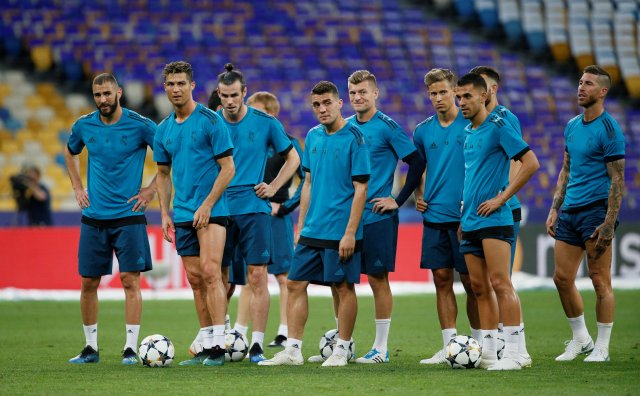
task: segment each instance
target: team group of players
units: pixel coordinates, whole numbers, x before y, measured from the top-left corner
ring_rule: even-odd
[[[83,210],[78,259],[81,278],[81,309],[86,346],[70,363],[98,363],[97,326],[97,289],[102,276],[111,273],[113,251],[118,259],[125,296],[126,336],[122,364],[135,364],[141,313],[140,273],[152,269],[144,209],[158,192],[165,240],[175,243],[193,292],[200,328],[194,344],[203,346],[180,365],[218,366],[224,364],[225,332],[229,326],[227,306],[235,285],[243,285],[235,329],[245,334],[251,321],[250,361],[265,366],[303,364],[302,339],[308,312],[307,286],[311,283],[331,286],[338,336],[331,357],[313,356],[308,359],[326,366],[345,366],[352,358],[358,363],[389,363],[388,340],[393,302],[387,274],[395,270],[399,207],[414,193],[417,208],[423,215],[421,267],[432,271],[437,294],[437,309],[444,347],[420,364],[445,363],[444,348],[456,332],[457,305],[453,291],[454,270],[458,272],[467,294],[467,312],[473,337],[482,344],[481,367],[491,370],[515,370],[532,365],[526,348],[522,309],[510,279],[521,208],[515,195],[539,168],[536,156],[523,139],[518,118],[496,100],[501,76],[492,67],[478,66],[458,80],[448,69],[431,69],[423,79],[435,113],[416,127],[412,141],[397,123],[377,109],[378,87],[374,74],[361,69],[348,76],[349,99],[355,114],[345,120],[337,86],[322,80],[311,89],[310,103],[319,124],[308,131],[303,151],[276,118],[280,106],[275,95],[260,91],[246,101],[246,78],[229,63],[218,77],[216,91],[222,107],[207,108],[193,100],[194,79],[190,64],[180,61],[167,64],[163,72],[165,92],[175,111],[158,125],[119,104],[122,91],[112,74],[100,74],[92,84],[97,111],[82,117],[74,124],[64,156],[77,200]],[[581,354],[591,352],[585,361],[606,361],[614,310],[610,276],[611,246],[624,186],[624,136],[614,119],[604,110],[604,99],[612,82],[607,72],[595,65],[585,69],[579,83],[578,102],[585,111],[569,122],[565,131],[565,158],[547,225],[549,234],[556,238],[556,285],[574,336],[557,360],[572,360]],[[374,293],[376,335],[371,349],[357,360],[349,351],[357,310],[355,288],[364,272]],[[594,345],[585,325],[582,300],[574,285],[578,267],[585,250],[597,298],[598,337]],[[269,309],[268,272],[277,276],[282,292],[281,324],[272,346],[286,347],[270,359],[264,357],[264,335]],[[151,147],[159,171],[148,187],[141,187],[143,166],[147,147]],[[397,197],[391,195],[398,159],[409,165],[406,181]],[[77,156],[86,146],[89,153],[87,191],[82,185]],[[299,203],[298,232],[294,237],[290,213]],[[302,179],[293,197],[287,195],[294,173]],[[498,339],[504,340],[504,351],[498,360]]]

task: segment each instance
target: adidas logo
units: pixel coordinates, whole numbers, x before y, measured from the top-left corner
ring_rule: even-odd
[[[336,272],[333,274],[336,276],[343,276],[344,274],[344,270],[343,272],[342,268],[338,268]]]
[[[269,251],[265,249],[261,255],[263,257],[270,257],[270,255]]]
[[[296,344],[289,345],[290,347],[299,349],[300,348],[299,344],[296,343]]]
[[[437,149],[437,146],[435,142],[432,142],[431,146],[430,144],[430,149]]]
[[[92,137],[89,139],[89,143],[95,143],[96,141],[94,137]]]
[[[493,337],[492,338],[491,334],[486,334],[484,337],[484,339],[492,339]]]
[[[345,350],[344,346],[340,344],[341,345],[337,345],[337,348],[339,348],[343,350]]]
[[[519,333],[518,331],[515,331],[511,333],[512,336],[516,336],[520,334]]]
[[[129,334],[133,334],[133,331],[132,330],[128,330],[127,333]]]
[[[97,333],[97,329],[93,329],[91,332],[92,334]]]

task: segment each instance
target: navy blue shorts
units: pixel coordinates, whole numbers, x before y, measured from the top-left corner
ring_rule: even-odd
[[[361,270],[361,274],[373,275],[382,274],[390,272],[394,272],[396,256],[398,232],[398,214],[370,224],[363,225],[363,244]]]
[[[247,271],[245,262],[240,253],[239,249],[237,247],[232,250],[233,259],[228,261],[227,267],[229,267],[229,283],[236,285],[246,285],[246,271]],[[225,247],[225,254],[227,254],[227,251]]]
[[[424,223],[422,241],[422,250],[420,268],[435,270],[445,268],[452,268],[461,273],[468,273],[468,271],[464,257],[460,250],[460,245],[457,234],[457,227],[453,223],[448,227],[444,225],[440,226],[433,224],[428,225]]]
[[[288,279],[296,281],[306,281],[314,283],[325,284],[340,283],[345,282],[353,284],[359,283],[360,277],[361,253],[356,251],[349,261],[342,262],[339,257],[339,250],[328,248],[312,247],[298,243],[289,273]]]
[[[482,244],[482,239],[496,239],[505,241],[513,245],[514,230],[513,226],[494,226],[468,232],[462,231],[462,239],[460,243],[460,252],[463,254],[472,254],[479,257],[484,257],[484,252]]]
[[[192,223],[184,223],[176,224],[175,241],[176,249],[179,256],[200,256],[200,245],[197,235],[197,231],[192,225]],[[225,227],[228,222],[228,217],[216,217],[210,217],[210,224],[216,224]]]
[[[118,260],[120,272],[144,272],[152,269],[152,263],[149,242],[145,224],[134,224],[111,228],[102,228],[82,223],[78,251],[78,266],[79,274],[84,277],[98,277],[112,273],[113,258],[114,250]]]
[[[605,219],[607,211],[607,205],[605,203],[594,207],[590,207],[576,212],[566,213],[564,210],[560,215],[556,227],[556,235],[555,239],[576,246],[586,249],[585,242],[590,239],[595,229],[603,223]],[[616,220],[616,228],[618,223]]]
[[[268,264],[270,260],[271,238],[271,215],[264,213],[253,213],[251,214],[237,215],[231,216],[231,220],[230,225],[227,229],[227,236],[223,261],[223,266],[230,266],[232,259],[235,263],[235,257],[239,254],[247,265],[264,265]],[[234,252],[237,247],[238,253]]]
[[[274,275],[285,274],[289,272],[294,252],[294,248],[293,221],[291,215],[283,216],[271,216],[271,258],[268,267],[268,273]]]

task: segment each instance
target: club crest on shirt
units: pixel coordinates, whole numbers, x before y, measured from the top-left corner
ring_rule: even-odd
[[[124,145],[128,145],[128,137],[127,135],[123,135],[121,138],[121,143]]]
[[[248,140],[253,143],[254,141],[255,143],[256,136],[255,132],[251,131],[250,131],[248,135]]]

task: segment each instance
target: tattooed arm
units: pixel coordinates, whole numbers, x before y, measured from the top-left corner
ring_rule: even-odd
[[[569,180],[570,160],[569,152],[564,151],[564,158],[562,168],[559,174],[551,208],[546,223],[547,232],[550,236],[555,237],[555,226],[558,215],[558,210],[562,205],[565,198],[567,185]]]
[[[598,259],[606,250],[611,243],[614,234],[615,224],[619,212],[624,191],[624,177],[625,159],[620,159],[606,163],[608,173],[611,180],[611,184],[608,199],[608,210],[604,222],[596,228],[591,238],[597,238],[595,249],[595,259]]]

